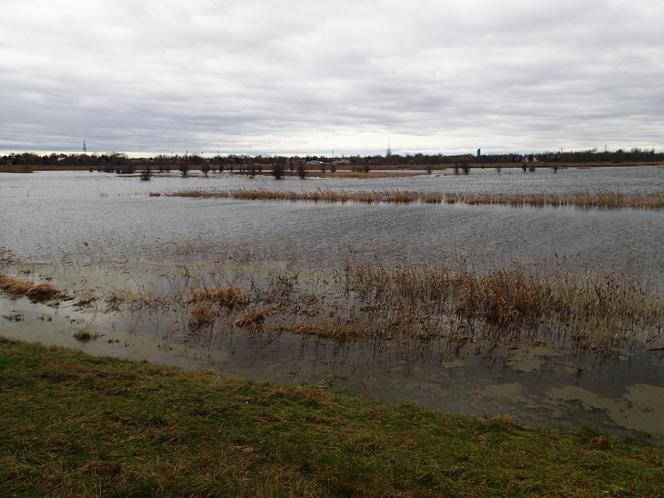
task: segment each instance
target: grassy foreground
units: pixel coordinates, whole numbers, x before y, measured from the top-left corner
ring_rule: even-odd
[[[233,379],[206,372],[193,373],[170,368],[97,357],[0,339],[0,496],[153,496],[542,496],[664,496],[664,450],[641,443],[620,441],[589,433],[570,433],[524,428],[506,418],[483,420],[433,413],[408,405],[388,405],[328,393],[310,388],[284,387]]]

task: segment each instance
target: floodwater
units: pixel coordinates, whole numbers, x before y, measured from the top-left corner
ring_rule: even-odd
[[[81,172],[0,175],[0,266],[5,259],[4,271],[15,273],[25,270],[51,276],[63,289],[107,289],[135,284],[145,274],[156,275],[175,264],[195,264],[229,260],[306,271],[341,268],[347,259],[428,263],[464,257],[472,266],[503,265],[516,261],[525,268],[560,267],[570,271],[623,272],[664,290],[664,212],[656,211],[444,205],[340,205],[159,197],[148,197],[148,192],[170,192],[185,189],[261,188],[290,190],[328,188],[457,192],[535,192],[608,191],[651,193],[664,191],[664,168],[561,169],[557,174],[547,170],[525,174],[520,170],[473,170],[470,175],[433,174],[407,178],[355,180],[246,178],[212,174],[210,178],[157,177],[147,183],[131,177]],[[529,344],[516,348],[506,346],[485,354],[474,353],[472,346],[457,350],[446,343],[374,343],[363,341],[344,343],[283,333],[253,333],[219,330],[184,336],[169,323],[150,313],[116,314],[97,309],[78,309],[67,301],[56,307],[0,297],[0,336],[71,347],[89,352],[196,368],[212,368],[220,372],[283,383],[305,383],[390,401],[411,401],[430,408],[476,415],[510,414],[527,422],[576,426],[584,425],[615,432],[641,431],[664,443],[664,353],[660,351],[615,351],[610,354]],[[86,343],[75,340],[74,332],[92,329],[101,336]]]
[[[583,211],[572,208],[515,208],[502,206],[394,205],[363,206],[159,197],[148,197],[148,191],[166,192],[187,189],[259,188],[306,189],[329,188],[362,189],[398,189],[424,191],[549,192],[612,190],[627,192],[664,192],[664,168],[561,169],[556,175],[548,170],[524,175],[519,169],[499,175],[492,169],[474,171],[468,176],[438,175],[372,180],[287,179],[278,182],[268,177],[249,178],[225,176],[183,178],[175,176],[140,183],[137,178],[87,172],[16,174],[0,176],[0,245],[27,259],[43,261],[126,260],[209,260],[232,251],[243,251],[267,260],[310,268],[339,267],[350,253],[356,258],[407,261],[445,261],[460,255],[479,265],[516,261],[525,264],[553,264],[645,274],[660,281],[663,266],[660,248],[664,245],[664,213],[631,210]]]

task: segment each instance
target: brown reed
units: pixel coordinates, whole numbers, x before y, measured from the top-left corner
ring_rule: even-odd
[[[566,207],[617,209],[621,208],[644,209],[664,209],[664,194],[649,194],[643,193],[627,194],[615,192],[585,192],[554,194],[532,193],[476,193],[470,192],[458,193],[420,192],[401,190],[363,191],[330,190],[299,191],[233,189],[229,190],[209,191],[192,190],[166,194],[175,197],[210,198],[221,198],[245,200],[308,202],[341,203],[351,202],[365,204],[385,203],[404,204],[418,203],[429,204],[505,205],[519,207]]]
[[[145,308],[152,309],[162,307],[166,307],[172,304],[172,300],[167,296],[157,295],[149,293],[138,293],[125,289],[116,289],[108,293],[105,300],[110,311],[119,311],[123,306],[131,311],[136,311]]]
[[[244,328],[255,330],[261,328],[266,316],[265,310],[258,308],[248,310],[239,317],[234,323],[237,327]]]
[[[190,301],[199,303],[202,302],[212,302],[230,310],[239,305],[247,304],[248,300],[246,296],[237,288],[229,286],[218,288],[214,287],[210,288],[195,288],[190,291]]]
[[[6,275],[0,274],[0,290],[14,296],[23,296],[27,297],[33,301],[44,302],[52,300],[59,296],[59,292],[56,286],[49,282],[37,284],[27,281],[22,280]]]
[[[217,316],[217,312],[213,306],[208,302],[198,302],[192,306],[189,324],[192,329],[196,329],[213,324]]]
[[[365,299],[397,309],[417,309],[419,313],[453,314],[468,319],[478,319],[488,324],[504,328],[519,326],[536,326],[543,320],[558,320],[569,324],[582,323],[590,329],[621,331],[629,330],[638,324],[658,324],[664,317],[664,302],[660,295],[647,292],[635,281],[621,275],[602,276],[587,274],[583,277],[529,274],[517,267],[505,270],[494,269],[483,272],[474,272],[461,265],[454,268],[438,265],[380,267],[367,265],[346,268],[347,287],[360,293]]]

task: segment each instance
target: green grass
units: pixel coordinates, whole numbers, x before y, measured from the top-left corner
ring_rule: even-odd
[[[633,441],[620,441],[588,432],[572,433],[525,428],[505,418],[482,420],[431,412],[409,405],[387,405],[302,387],[282,387],[224,377],[208,372],[191,372],[139,363],[87,356],[76,352],[0,340],[0,496],[241,496],[664,496],[664,449]]]

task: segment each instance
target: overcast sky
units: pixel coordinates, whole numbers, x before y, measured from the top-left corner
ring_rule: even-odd
[[[481,147],[488,152],[643,146],[664,149],[664,2],[660,0],[540,0],[336,1],[86,0],[0,0],[0,150],[79,150],[84,138],[90,151],[116,151],[256,153],[383,153],[389,142],[395,152],[457,152]]]

